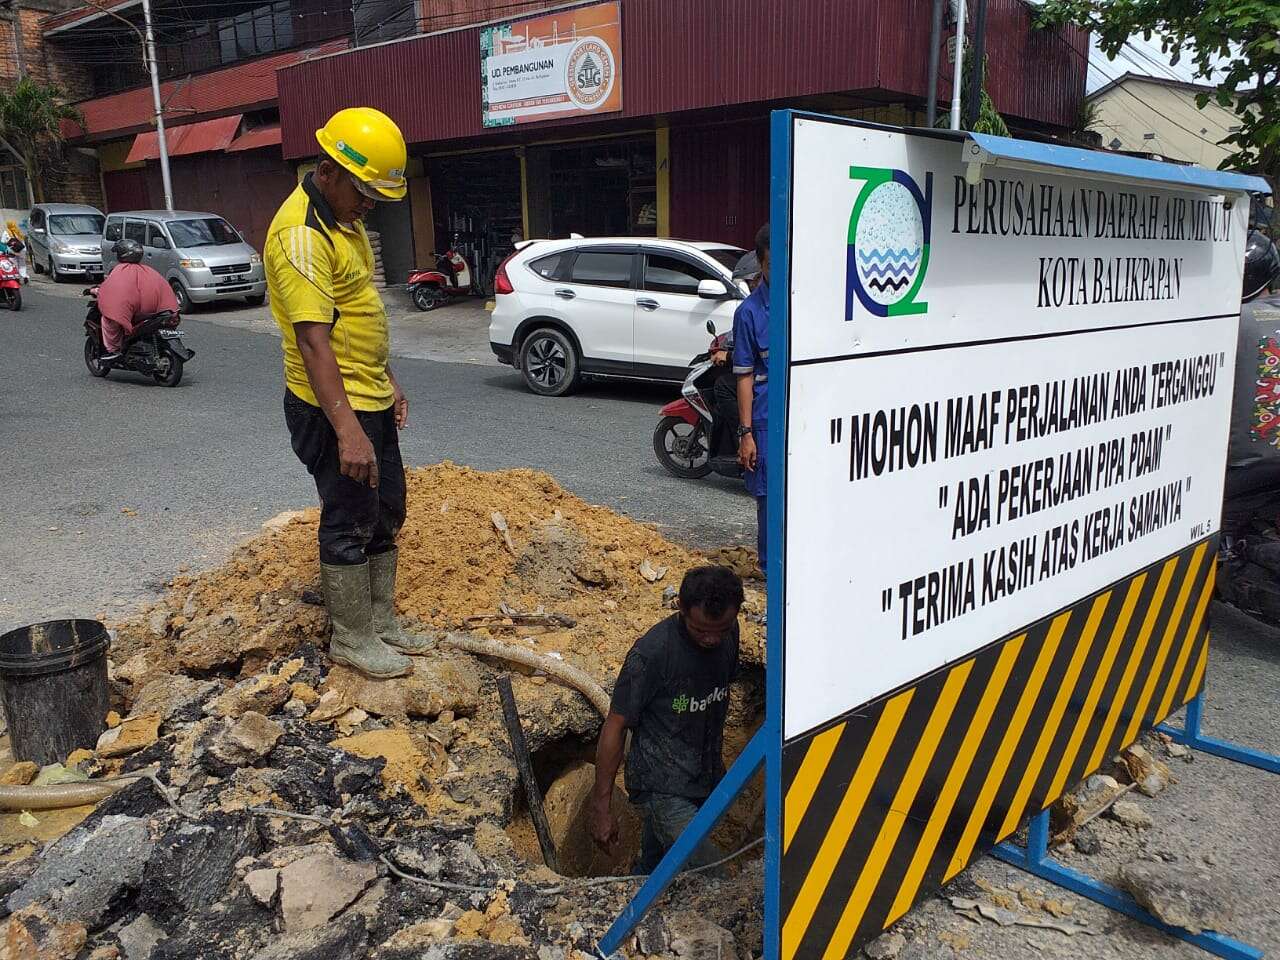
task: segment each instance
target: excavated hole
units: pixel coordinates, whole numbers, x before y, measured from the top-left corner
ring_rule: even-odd
[[[588,803],[594,780],[595,738],[563,738],[533,753],[532,760],[562,875],[571,878],[630,874],[640,849],[641,820],[627,799],[620,770],[615,788],[613,809],[619,820],[620,841],[614,854],[607,854],[595,845],[589,833]],[[731,764],[762,722],[764,710],[764,675],[761,669],[744,665],[732,688],[725,734],[726,764]],[[762,827],[763,773],[755,776],[713,833],[713,838],[726,852],[736,850],[759,834]],[[519,854],[529,863],[543,864],[543,858],[522,789],[517,790],[513,820],[506,830]]]

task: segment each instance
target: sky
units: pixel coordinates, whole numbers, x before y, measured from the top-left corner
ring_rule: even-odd
[[[1087,90],[1091,93],[1125,73],[1130,73],[1195,82],[1207,82],[1204,78],[1196,77],[1192,60],[1185,56],[1178,65],[1172,65],[1166,55],[1162,53],[1159,37],[1153,35],[1150,41],[1145,40],[1138,34],[1129,39],[1125,47],[1114,60],[1110,60],[1098,49],[1095,38],[1091,45]]]

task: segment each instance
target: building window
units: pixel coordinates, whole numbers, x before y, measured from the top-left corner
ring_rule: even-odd
[[[28,197],[26,176],[24,170],[19,166],[0,167],[0,207],[13,210],[22,210],[28,207]]]
[[[203,9],[201,4],[163,8],[157,11],[157,58],[162,78],[174,78],[260,56],[352,34],[352,5],[350,0],[275,0],[271,2],[235,4],[243,12],[209,19],[192,19],[189,14]],[[71,57],[84,57],[92,61],[94,96],[101,96],[148,83],[136,37],[122,28],[120,33],[101,37],[88,30],[81,37],[71,31],[61,43]],[[230,3],[208,5],[226,8]]]

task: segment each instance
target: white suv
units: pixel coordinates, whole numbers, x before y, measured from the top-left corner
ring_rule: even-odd
[[[529,242],[509,258],[495,275],[496,304],[490,326],[491,347],[499,360],[521,371],[530,390],[543,396],[561,396],[571,391],[584,376],[682,382],[692,359],[709,348],[708,321],[721,333],[731,328],[733,315],[743,294],[732,278],[732,270],[745,251],[726,244],[631,238],[576,239]]]

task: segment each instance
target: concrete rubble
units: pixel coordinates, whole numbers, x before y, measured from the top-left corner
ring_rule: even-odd
[[[629,872],[638,842],[638,825],[624,818],[624,848],[615,858],[598,857],[585,834],[584,802],[599,715],[582,693],[529,669],[458,651],[447,640],[470,617],[496,615],[479,636],[576,666],[608,690],[634,638],[667,614],[664,588],[706,557],[669,543],[648,527],[572,498],[543,475],[521,470],[489,475],[447,465],[409,474],[411,512],[401,537],[400,607],[408,625],[436,640],[408,677],[378,683],[330,664],[323,653],[328,633],[315,560],[315,510],[273,525],[215,571],[175,579],[161,602],[118,625],[111,658],[113,724],[95,749],[63,759],[69,775],[93,779],[146,769],[159,780],[134,780],[44,844],[0,842],[0,945],[0,959],[93,960],[584,960],[637,887],[633,880],[588,887],[586,875]],[[735,960],[757,950],[762,934],[759,852],[752,851],[722,879],[699,875],[678,880],[668,907],[653,914],[649,956]],[[563,877],[543,866],[504,727],[494,679],[509,671],[543,791],[552,801],[558,844],[567,853]],[[760,720],[764,633],[752,622],[743,631],[744,670],[731,695],[729,744],[739,750]],[[718,828],[717,841],[733,850],[759,835],[750,796]],[[664,583],[651,582],[639,572],[642,560],[671,569]],[[0,775],[20,782],[36,771],[0,762]],[[504,515],[514,553],[491,524],[494,511]],[[508,613],[546,610],[526,626]],[[749,586],[750,603],[763,607],[758,589]]]
[[[1120,884],[1142,905],[1167,924],[1185,929],[1191,933],[1228,930],[1233,916],[1233,885],[1220,871],[1200,866],[1161,862],[1140,861],[1125,865],[1120,872]]]

